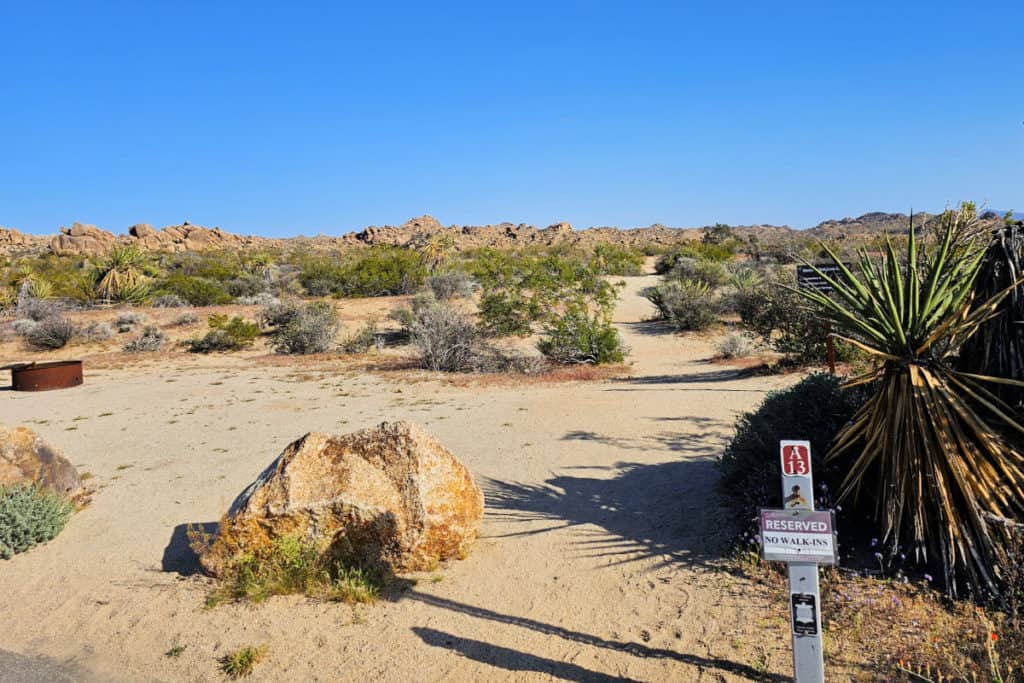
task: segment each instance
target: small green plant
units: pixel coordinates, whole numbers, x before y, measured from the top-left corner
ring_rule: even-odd
[[[239,649],[221,658],[220,663],[221,669],[230,679],[236,679],[247,677],[252,674],[256,665],[265,659],[268,649],[264,644],[259,646],[247,646]]]
[[[235,316],[229,319],[225,314],[215,314],[208,317],[208,323],[210,330],[203,337],[190,340],[189,345],[189,350],[198,353],[207,353],[215,351],[232,351],[251,346],[261,330],[257,324],[245,320],[239,316]]]
[[[208,606],[214,606],[226,600],[247,600],[258,603],[274,595],[302,594],[312,598],[344,602],[351,604],[371,602],[378,598],[386,580],[383,574],[375,570],[349,564],[313,542],[297,536],[282,536],[261,552],[243,555],[234,560],[221,577],[220,583],[207,600]],[[210,543],[210,538],[201,538],[201,532],[190,532],[190,539],[195,548]]]
[[[537,344],[538,350],[545,356],[558,364],[592,364],[596,365],[623,362],[626,353],[626,349],[617,330],[610,321],[606,311],[591,311],[583,304],[575,302],[568,306],[564,312],[545,325],[541,338]]]
[[[634,276],[643,275],[644,255],[640,250],[608,243],[601,243],[596,246],[591,257],[591,263],[602,275],[623,276]]]
[[[15,554],[23,552],[40,543],[44,543],[56,537],[65,526],[74,509],[71,503],[50,490],[30,485],[13,485],[0,487],[0,558],[9,559]]]
[[[164,653],[164,656],[170,658],[178,658],[182,654],[183,654],[187,646],[176,645],[174,646]]]

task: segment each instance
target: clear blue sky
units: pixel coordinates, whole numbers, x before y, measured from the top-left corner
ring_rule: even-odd
[[[335,3],[185,2],[59,3],[0,0],[0,224],[42,234],[79,219],[120,233],[137,221],[163,226],[185,220],[238,232],[278,235],[346,232],[430,213],[446,224],[569,221],[575,226],[770,222],[804,228],[823,219],[880,210],[936,210],[962,199],[987,200],[991,208],[1024,210],[1024,2],[990,3],[692,3]]]

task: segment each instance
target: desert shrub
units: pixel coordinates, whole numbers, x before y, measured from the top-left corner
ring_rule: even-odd
[[[173,308],[184,307],[190,304],[186,301],[177,295],[171,294],[166,294],[155,297],[152,301],[151,305],[155,308]]]
[[[388,318],[398,324],[404,337],[408,337],[419,313],[437,304],[437,300],[432,291],[427,291],[421,292],[412,298],[408,306],[398,306],[392,309],[388,314]]]
[[[38,324],[37,321],[27,318],[23,318],[12,321],[11,326],[13,330],[18,336],[26,337]]]
[[[177,273],[168,277],[160,283],[159,288],[162,294],[174,295],[194,306],[209,306],[226,304],[232,302],[232,296],[221,283],[211,279]]]
[[[733,258],[738,248],[738,243],[734,241],[727,241],[720,244],[697,242],[691,242],[674,247],[660,256],[656,261],[655,266],[656,273],[663,275],[671,271],[680,260],[684,258],[722,262],[728,261]]]
[[[728,272],[722,262],[706,259],[696,259],[685,257],[678,259],[674,266],[665,274],[665,278],[683,281],[690,281],[704,284],[713,289],[726,283],[729,276]]]
[[[139,336],[123,345],[123,351],[132,353],[153,352],[163,350],[167,340],[166,336],[157,326],[147,325],[143,329]]]
[[[29,485],[0,486],[0,558],[9,559],[15,554],[23,552],[40,543],[44,543],[56,537],[65,526],[73,511],[73,507],[71,503],[50,490]]]
[[[601,243],[596,246],[591,257],[591,262],[599,273],[604,275],[625,276],[643,275],[644,255],[641,251],[628,247],[607,243]]]
[[[477,253],[470,264],[471,273],[480,284],[482,291],[479,307],[480,330],[487,336],[525,336],[531,333],[533,324],[555,315],[564,302],[586,299],[589,305],[602,309],[610,309],[617,297],[617,289],[605,279],[593,262],[588,262],[576,256],[556,252],[538,255],[530,252],[507,252],[484,248]]]
[[[331,349],[340,326],[337,312],[332,304],[325,302],[314,302],[289,308],[288,315],[282,313],[279,306],[272,307],[269,315],[265,310],[264,319],[270,318],[278,322],[272,333],[272,345],[277,353],[292,354],[301,354],[324,353]]]
[[[376,322],[371,320],[365,324],[354,333],[344,339],[340,345],[341,350],[346,353],[365,353],[373,348],[377,348],[379,341],[379,331]]]
[[[437,303],[421,309],[416,315],[409,332],[411,344],[419,351],[422,367],[434,371],[457,372],[469,369],[478,343],[477,330],[471,318],[447,304]]]
[[[31,347],[42,350],[56,350],[64,347],[74,338],[77,332],[77,328],[75,324],[63,316],[55,315],[40,321],[25,333],[24,338]]]
[[[279,298],[268,292],[260,292],[256,294],[244,296],[239,296],[236,302],[241,305],[252,305],[269,306],[279,303]]]
[[[480,329],[485,335],[494,337],[513,336],[528,336],[532,331],[532,323],[540,319],[543,309],[537,300],[521,293],[510,291],[498,291],[482,295],[479,304]]]
[[[408,294],[417,290],[423,283],[427,273],[419,253],[411,250],[392,247],[373,247],[362,251],[340,263],[337,259],[325,258],[307,259],[301,266],[299,281],[310,295],[317,296],[332,294],[337,296],[362,297]]]
[[[544,356],[528,355],[512,350],[502,349],[492,346],[481,346],[475,351],[470,363],[470,368],[473,372],[487,373],[539,374],[548,369],[548,362]]]
[[[742,414],[737,420],[735,434],[720,459],[720,490],[729,501],[739,523],[747,526],[762,507],[779,507],[781,503],[781,480],[779,441],[785,439],[805,439],[810,440],[815,480],[820,490],[815,492],[820,510],[830,508],[851,462],[850,458],[826,461],[825,456],[834,438],[866,400],[868,392],[862,388],[842,389],[840,378],[824,373],[813,373],[789,388],[770,392],[756,410]],[[857,523],[838,523],[839,530],[861,527],[869,537],[874,526],[870,523],[873,500],[863,502],[864,510],[856,511],[855,501],[847,501],[840,514]]]
[[[587,307],[578,303],[572,303],[563,312],[544,325],[542,337],[537,344],[538,349],[542,354],[556,363],[565,364],[601,364],[621,362],[625,356],[626,350],[619,334],[604,311],[589,311]]]
[[[256,297],[262,294],[271,295],[266,291],[270,283],[265,279],[257,275],[249,274],[244,274],[240,276],[230,279],[224,283],[225,288],[231,296],[238,298],[245,298]]]
[[[786,281],[775,280],[763,286],[740,291],[733,295],[732,300],[744,327],[776,351],[787,354],[794,361],[805,364],[824,362],[826,355],[826,336],[828,332],[828,323],[818,314],[795,292],[785,287]],[[837,361],[854,361],[858,355],[854,346],[837,339],[835,345]]]
[[[717,350],[720,356],[727,359],[747,357],[753,353],[754,347],[752,340],[747,335],[736,333],[731,333],[719,341],[716,345]]]
[[[184,326],[194,324],[199,321],[198,315],[193,311],[188,311],[180,314],[173,320],[172,324],[176,326]]]
[[[210,330],[203,337],[190,340],[189,345],[189,350],[198,353],[207,353],[217,351],[231,351],[240,349],[251,345],[260,332],[260,327],[256,324],[245,320],[239,316],[235,316],[229,319],[226,315],[215,315],[208,316],[208,323]]]
[[[707,284],[684,280],[669,280],[659,285],[642,289],[640,293],[658,308],[660,319],[667,320],[679,330],[688,331],[697,331],[706,329],[717,321],[720,307]]]
[[[80,336],[88,342],[97,342],[104,341],[111,338],[115,331],[109,323],[90,322],[80,329]]]
[[[240,556],[225,569],[217,586],[206,602],[212,606],[224,601],[247,600],[258,603],[274,595],[301,594],[314,598],[344,602],[351,604],[372,602],[378,597],[388,578],[379,571],[349,564],[310,541],[297,536],[283,536],[274,540],[270,546],[260,552]],[[194,547],[200,547],[210,539],[201,538],[201,533],[190,529],[190,539]]]
[[[36,292],[40,291],[40,281],[27,280],[19,289],[15,306],[15,314],[20,318],[38,321],[57,315],[65,311],[67,307],[63,302],[36,295]]]
[[[120,333],[124,333],[129,331],[136,325],[144,323],[148,320],[147,316],[137,311],[126,311],[119,314],[114,323]]]
[[[427,284],[437,300],[444,301],[458,297],[467,298],[473,294],[475,284],[466,273],[459,271],[449,271],[449,272],[433,275],[427,279]]]

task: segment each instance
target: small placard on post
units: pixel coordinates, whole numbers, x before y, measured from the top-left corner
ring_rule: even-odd
[[[789,562],[806,562],[835,565],[837,544],[833,511],[761,509],[761,529],[763,556],[765,560]]]

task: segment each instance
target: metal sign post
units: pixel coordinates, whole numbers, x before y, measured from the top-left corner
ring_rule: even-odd
[[[796,683],[824,683],[824,671],[821,626],[821,606],[817,563],[835,563],[836,543],[831,511],[815,511],[810,442],[806,441],[785,441],[780,442],[783,496],[783,511],[762,510],[761,527],[765,559],[786,560],[789,574],[794,671]]]

